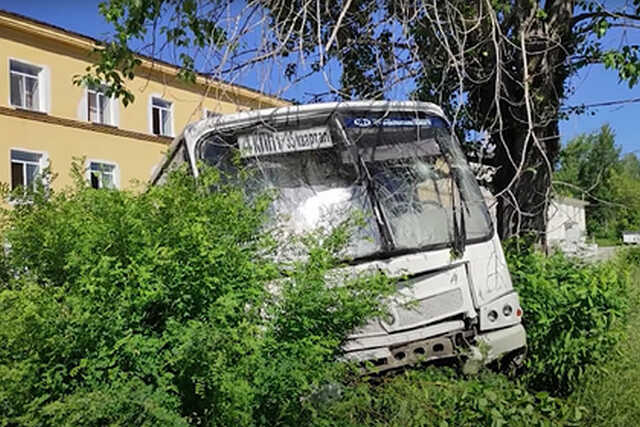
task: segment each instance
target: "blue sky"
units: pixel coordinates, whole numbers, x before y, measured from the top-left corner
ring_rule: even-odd
[[[97,38],[102,38],[108,34],[110,28],[99,13],[97,6],[100,0],[0,0],[0,8],[21,14]],[[623,147],[623,152],[640,151],[640,103],[598,108],[595,115],[587,114],[575,116],[561,123],[561,135],[563,143],[578,134],[596,130],[605,123],[609,123],[616,133],[616,142]],[[567,103],[571,105],[590,104],[608,101],[640,97],[640,85],[630,90],[625,83],[619,85],[617,74],[600,66],[591,66],[572,79],[576,89],[575,94],[570,97]],[[304,98],[304,93],[289,91],[286,96],[294,98]],[[619,33],[608,41],[609,45],[619,42]],[[640,36],[634,35],[631,41],[636,44],[640,44]],[[250,80],[236,82],[255,87]],[[269,86],[259,88],[269,92]]]

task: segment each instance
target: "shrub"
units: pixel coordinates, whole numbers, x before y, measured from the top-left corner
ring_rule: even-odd
[[[610,356],[611,352],[623,334],[624,317],[628,307],[628,269],[622,267],[617,260],[595,264],[585,264],[556,252],[548,257],[517,241],[506,244],[506,253],[514,284],[520,296],[524,312],[523,322],[527,331],[528,351],[524,380],[536,390],[547,390],[556,395],[566,395],[573,391],[587,367],[602,365]]]
[[[628,267],[636,267],[640,266],[640,247],[636,246],[629,246],[618,250],[618,257],[620,262],[624,265]]]
[[[391,292],[394,284],[381,275],[352,276],[339,287],[327,286],[326,272],[339,264],[335,254],[345,244],[350,224],[339,225],[332,233],[307,239],[308,257],[291,264],[278,264],[269,258],[275,243],[262,226],[270,199],[264,195],[249,200],[239,188],[223,183],[214,171],[205,172],[196,182],[183,171],[177,171],[165,185],[140,193],[91,189],[84,186],[39,197],[3,213],[2,238],[12,248],[0,255],[0,265],[5,267],[0,279],[0,406],[1,425],[203,424],[208,425],[306,423],[311,413],[305,398],[327,383],[341,380],[347,368],[334,362],[343,336],[370,316],[380,314],[380,297]],[[278,293],[267,291],[277,283]]]
[[[630,286],[630,305],[635,308],[629,312],[628,321],[625,337],[620,343],[603,369],[593,369],[584,376],[584,380],[572,395],[571,400],[590,409],[585,419],[585,425],[629,426],[640,425],[640,371],[638,367],[640,363],[640,313],[637,309],[640,305],[640,269],[636,266],[632,266],[632,282],[634,286]],[[623,257],[624,262],[624,253],[620,253]]]
[[[561,399],[552,397],[547,393],[531,394],[523,386],[511,382],[503,376],[484,371],[479,377],[463,378],[451,370],[443,368],[429,368],[422,371],[408,371],[394,378],[388,378],[382,384],[374,386],[367,383],[361,383],[345,390],[341,399],[321,408],[315,420],[317,425],[372,426],[452,426],[545,425],[577,425],[585,411],[580,407],[567,404]]]

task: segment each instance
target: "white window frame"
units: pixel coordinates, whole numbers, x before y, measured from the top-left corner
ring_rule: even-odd
[[[20,147],[10,147],[8,154],[9,162],[10,186],[12,191],[15,190],[12,178],[12,163],[23,163],[23,183],[26,184],[22,186],[26,189],[27,188],[26,183],[26,164],[37,164],[38,168],[37,176],[42,176],[42,172],[49,165],[48,158],[48,153],[44,151],[40,151],[22,148]],[[12,155],[12,151],[19,151],[31,154],[35,154],[40,156],[40,160],[36,163],[27,161],[19,160],[14,161]],[[47,183],[44,181],[45,187],[47,187]],[[31,189],[35,191],[35,187]],[[34,184],[38,181],[34,181]]]
[[[96,89],[87,87],[85,88],[86,110],[85,112],[87,121],[93,123],[106,125],[111,126],[116,126],[116,120],[115,113],[116,115],[114,97],[107,97],[104,93],[103,88],[104,87],[100,86]],[[89,97],[92,92],[96,94],[97,107],[100,108],[100,104],[98,101],[98,97],[101,96],[107,99],[108,101],[109,116],[110,120],[103,122],[92,120],[91,119],[89,111],[90,105]],[[100,117],[100,111],[96,114]]]
[[[33,111],[45,113],[48,111],[47,97],[48,83],[46,76],[47,70],[45,66],[39,64],[35,64],[28,61],[13,57],[9,57],[7,62],[9,75],[8,82],[8,105],[17,108],[29,111]],[[37,76],[38,84],[38,108],[36,109],[27,108],[26,106],[13,104],[12,100],[11,85],[11,78],[12,74],[17,74],[26,77],[33,78],[34,76],[17,71],[11,71],[11,62],[15,62],[29,67],[33,67],[39,69]]]
[[[92,173],[91,166],[92,163],[101,164],[111,166],[113,166],[113,177],[114,189],[120,189],[120,169],[118,163],[111,161],[100,159],[91,158],[86,160],[85,170],[85,174],[86,178],[91,186],[91,177]],[[105,188],[102,186],[102,182],[100,182],[100,189]]]
[[[150,134],[157,136],[174,137],[175,134],[174,129],[174,103],[164,98],[158,94],[151,94],[149,97],[148,119],[149,125],[149,130]],[[170,116],[169,125],[169,129],[170,133],[166,134],[161,133],[156,135],[153,131],[153,108],[157,108],[161,110],[168,111]],[[162,107],[153,105],[154,98],[165,103],[169,104],[169,108]]]

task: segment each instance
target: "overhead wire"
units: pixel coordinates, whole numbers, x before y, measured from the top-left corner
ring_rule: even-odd
[[[602,107],[618,105],[636,103],[640,102],[640,97],[638,98],[632,98],[620,100],[607,101],[595,103],[569,106],[563,106],[559,109],[566,110],[585,109]]]

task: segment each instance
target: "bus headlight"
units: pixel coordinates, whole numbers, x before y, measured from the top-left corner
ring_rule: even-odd
[[[480,307],[480,330],[488,330],[501,328],[514,325],[521,322],[522,311],[520,307],[518,295],[515,291],[503,296]]]
[[[503,315],[506,317],[510,317],[513,312],[513,308],[510,304],[506,304],[503,308]]]

